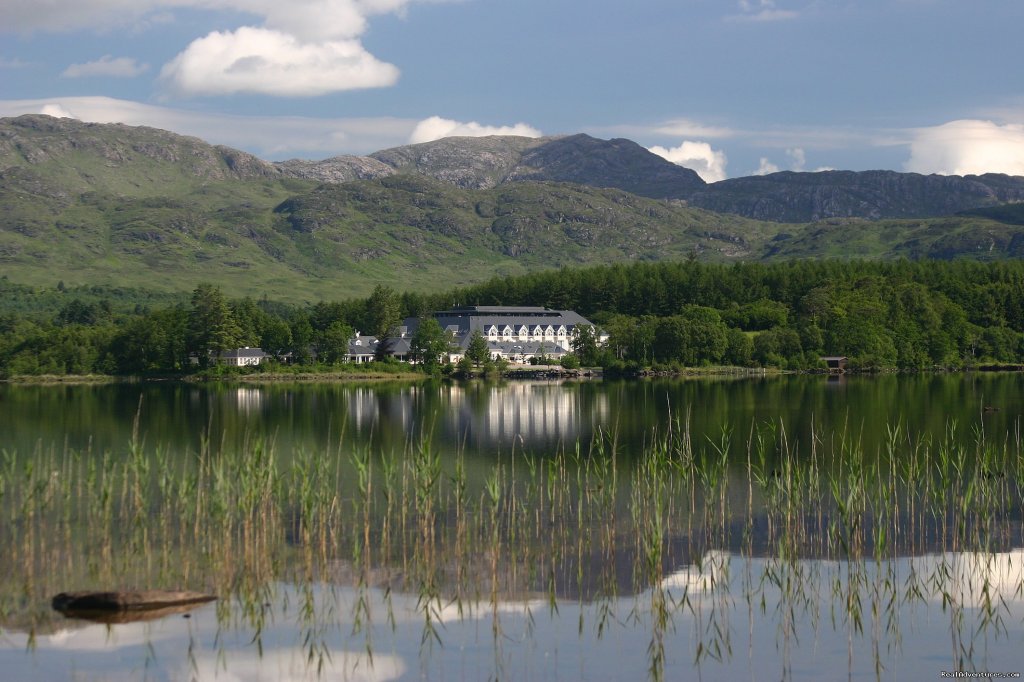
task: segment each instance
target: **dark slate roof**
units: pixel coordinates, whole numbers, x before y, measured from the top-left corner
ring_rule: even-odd
[[[390,353],[396,355],[401,355],[408,354],[411,349],[410,339],[406,338],[390,339]]]
[[[483,332],[493,324],[503,328],[506,324],[517,330],[524,325],[531,328],[540,325],[544,327],[551,326],[556,329],[563,324],[568,330],[579,325],[590,326],[592,323],[574,311],[553,310],[541,307],[517,306],[470,306],[456,308],[446,311],[438,311],[431,314],[443,328],[457,327],[460,334],[467,334],[477,330]],[[407,318],[403,323],[413,332],[418,325],[418,318]]]
[[[348,344],[348,351],[349,355],[359,355],[374,354],[378,341],[377,337],[369,335],[360,335],[350,340]],[[357,338],[360,343],[356,343]]]

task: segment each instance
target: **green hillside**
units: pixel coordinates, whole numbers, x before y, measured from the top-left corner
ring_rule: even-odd
[[[808,224],[766,222],[699,209],[680,199],[655,199],[594,184],[635,182],[637,187],[677,185],[692,175],[647,161],[643,148],[624,140],[605,142],[579,136],[513,145],[505,138],[458,139],[382,152],[379,159],[354,157],[326,162],[341,178],[363,174],[369,179],[321,183],[305,164],[271,164],[244,153],[159,130],[34,116],[0,120],[0,271],[14,283],[53,286],[101,285],[187,293],[200,281],[214,283],[232,297],[248,295],[295,302],[366,295],[377,283],[408,291],[433,292],[504,276],[563,266],[688,258],[714,262],[773,260],[796,258],[1009,258],[1024,254],[1024,226],[1015,203],[960,215],[907,220],[834,218]],[[500,167],[516,180],[495,185],[478,179]],[[451,174],[471,165],[472,177],[456,183]],[[469,162],[483,150],[479,169]],[[381,176],[382,168],[396,168],[400,172]]]

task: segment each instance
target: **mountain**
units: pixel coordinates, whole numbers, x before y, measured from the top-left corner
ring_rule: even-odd
[[[680,198],[706,185],[695,172],[669,162],[631,141],[623,139],[601,140],[582,134],[534,139],[525,137],[496,136],[477,138],[458,137],[386,150],[372,154],[371,158],[383,162],[398,172],[422,174],[463,188],[486,189],[513,182],[532,181],[569,182],[598,188],[614,188],[650,198]]]
[[[683,200],[696,207],[770,222],[801,223],[837,218],[895,219],[945,216],[1024,200],[1024,178],[993,174],[961,177],[878,171],[781,172],[762,176],[743,177],[707,184],[694,171],[675,165],[627,139],[602,140],[580,134],[536,139],[506,136],[476,138],[458,137],[379,151],[367,157],[338,157],[321,162],[283,162],[275,165],[286,175],[330,182],[383,177],[394,173],[424,175],[466,189],[487,189],[520,181],[546,181],[567,182],[599,188],[616,188],[647,198]]]
[[[117,124],[89,124],[72,119],[30,115],[11,119],[0,119],[0,171],[36,177],[42,183],[60,187],[62,192],[85,191],[102,191],[133,193],[160,192],[163,186],[228,180],[281,177],[281,173],[274,165],[247,153],[225,147],[213,146],[193,137],[184,136],[158,129]]]
[[[1006,203],[1024,201],[1024,178],[993,174],[961,177],[878,171],[825,171],[813,173],[784,172],[719,181],[686,197],[691,204],[713,211],[735,214],[760,220],[789,223],[809,222],[831,218],[917,218],[951,215],[968,210],[995,206]]]
[[[0,270],[24,283],[113,284],[168,290],[190,290],[197,281],[211,281],[234,295],[249,294],[294,300],[342,297],[366,293],[382,280],[400,288],[436,289],[539,268],[638,259],[681,258],[695,252],[709,259],[756,258],[772,226],[606,189],[564,183],[521,181],[499,184],[492,189],[469,189],[389,165],[371,157],[341,157],[317,164],[270,164],[243,153],[158,130],[30,116],[0,122]],[[369,178],[326,184],[310,170],[320,173]],[[445,145],[414,146],[418,158]],[[518,152],[511,168],[520,167]]]
[[[220,285],[229,293],[300,301],[364,295],[382,281],[401,289],[435,290],[503,275],[568,265],[690,257],[720,261],[811,257],[964,257],[991,259],[1024,256],[1024,217],[1018,204],[993,205],[1016,198],[1021,179],[995,175],[955,179],[883,173],[779,174],[706,185],[691,171],[670,164],[631,142],[576,136],[534,139],[517,137],[455,138],[385,150],[367,157],[345,156],[319,161],[266,162],[249,154],[156,129],[27,116],[0,122],[0,273],[25,284],[106,284],[188,292],[201,280]],[[777,219],[853,212],[853,196],[865,212],[878,205],[906,216],[929,210],[970,211],[948,216],[904,220],[833,217],[791,225],[696,208],[715,199],[720,210],[763,211]]]

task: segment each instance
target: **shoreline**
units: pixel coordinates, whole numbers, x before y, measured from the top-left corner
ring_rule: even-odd
[[[641,370],[630,372],[609,372],[599,367],[568,370],[537,366],[511,368],[496,378],[512,380],[522,379],[577,380],[687,378],[716,377],[773,377],[791,375],[856,376],[894,374],[976,373],[1005,373],[1024,372],[1024,365],[1012,364],[986,364],[972,367],[909,369],[890,368],[870,369],[848,369],[843,372],[832,372],[822,369],[790,370],[758,367],[754,368],[727,366],[692,367],[669,371]],[[98,385],[120,383],[178,382],[199,384],[210,383],[345,383],[394,381],[415,382],[438,378],[418,372],[334,372],[314,371],[303,373],[258,373],[217,376],[177,375],[133,376],[107,375],[17,375],[0,380],[0,384],[23,385]],[[442,379],[472,380],[492,378],[479,374],[468,376],[453,375]]]

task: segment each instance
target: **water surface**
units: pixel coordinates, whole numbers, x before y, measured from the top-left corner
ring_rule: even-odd
[[[1020,374],[957,374],[634,381],[204,386],[172,383],[63,386],[0,385],[0,508],[6,554],[0,560],[0,668],[21,679],[685,679],[937,679],[946,670],[1017,672],[1024,631]],[[206,589],[221,595],[217,605],[151,622],[103,625],[62,618],[48,609],[56,591],[113,587]]]

